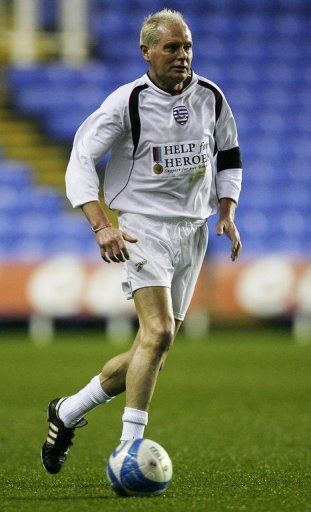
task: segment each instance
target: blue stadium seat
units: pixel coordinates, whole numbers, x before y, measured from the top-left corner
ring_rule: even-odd
[[[91,241],[95,239],[92,233],[86,220],[78,214],[64,213],[59,217],[59,222],[54,225],[51,232],[53,236],[57,237],[64,238],[72,236],[75,238]]]
[[[285,61],[285,62],[289,60],[291,63],[294,59],[299,60],[304,57],[301,53],[301,48],[299,44],[285,36],[281,37],[278,37],[270,43],[270,52],[271,57],[275,58],[279,58]]]
[[[3,186],[3,184],[0,188],[0,214],[3,215],[5,214],[9,216],[12,215],[17,215],[20,213],[24,212],[25,208],[25,204],[21,200],[22,196],[17,188],[16,189],[12,186]],[[27,197],[27,192],[25,193],[26,197]]]
[[[266,245],[265,252],[267,252],[267,248],[271,252],[283,253],[293,256],[297,256],[304,253],[305,248],[304,244],[304,240],[300,237],[296,237],[295,235],[290,236],[286,236],[283,233],[279,236],[274,235],[266,238]]]
[[[306,6],[305,0],[295,0],[294,2],[291,0],[278,0],[277,4],[277,8],[281,11],[280,12],[288,11],[289,13],[293,11],[294,12],[296,13],[301,11],[304,12],[304,9]]]
[[[98,61],[91,61],[87,63],[87,64],[80,68],[80,74],[81,84],[94,86],[101,87],[105,87],[107,83],[110,83],[115,77],[115,70],[105,64]]]
[[[41,0],[38,5],[39,11],[40,27],[42,22],[42,24],[45,29],[51,31],[57,29],[57,24],[58,6],[55,0]]]
[[[278,219],[278,223],[280,230],[280,232],[287,236],[295,236],[304,238],[311,235],[310,225],[306,216],[296,207],[296,209],[287,209],[279,215]],[[294,205],[293,204],[292,208],[296,206]]]
[[[14,91],[22,89],[28,86],[36,86],[45,85],[46,82],[45,65],[27,65],[19,66],[8,68],[7,73],[7,78],[9,83]]]
[[[212,59],[213,59],[219,62],[219,59],[222,59],[226,53],[226,47],[225,42],[216,37],[207,35],[195,41],[195,59],[202,60],[208,64]]]
[[[63,63],[56,62],[50,65],[46,65],[45,72],[48,82],[55,87],[60,86],[64,88],[67,87],[78,87],[82,81],[81,76],[80,69],[75,67],[71,67]]]
[[[50,187],[35,187],[30,194],[23,195],[27,210],[27,204],[29,213],[46,213],[48,216],[58,214],[65,205],[63,196],[60,193],[53,191]]]
[[[310,165],[309,160],[300,155],[300,156],[296,157],[291,160],[287,160],[287,162],[284,162],[284,167],[286,167],[287,173],[290,181],[293,185],[295,183],[307,189],[311,187],[311,180]]]
[[[16,239],[11,247],[11,255],[20,261],[26,261],[40,260],[49,256],[50,255],[49,246],[49,239],[47,236],[45,239],[41,236],[30,235],[30,234],[26,237]]]
[[[80,87],[76,90],[75,99],[75,108],[88,110],[92,112],[97,109],[101,105],[105,98],[104,93],[103,87],[98,86],[94,85],[85,85]]]
[[[242,237],[245,235],[251,235],[255,232],[258,236],[262,236],[266,234],[269,230],[269,220],[268,216],[257,208],[245,210],[244,214],[238,214],[238,210],[237,213],[236,220]]]
[[[236,21],[233,15],[229,13],[215,13],[211,13],[206,16],[206,23],[208,27],[207,32],[217,37],[221,34],[222,38],[230,38],[236,33],[237,27]]]
[[[13,258],[16,252],[16,245],[17,237],[15,233],[11,231],[9,232],[5,232],[1,230],[0,233],[0,261],[7,260],[12,261]]]
[[[36,86],[25,88],[19,91],[16,96],[16,101],[19,108],[25,113],[35,115],[43,115],[48,111],[58,108],[65,109],[72,108],[76,105],[75,92],[71,87],[59,86],[56,87],[47,83],[45,86],[36,87]]]
[[[49,113],[46,117],[44,123],[47,130],[54,137],[67,142],[67,143],[72,144],[75,134],[78,128],[91,113],[91,110],[79,109],[80,110],[72,109],[68,109],[65,116],[62,112]]]
[[[26,211],[19,219],[17,230],[17,235],[26,238],[30,236],[42,236],[43,238],[48,235],[56,222],[59,222],[59,216],[54,214],[53,218],[53,222],[51,222],[51,216],[44,212],[33,212]]]
[[[5,210],[0,208],[0,240],[2,236],[3,237],[6,237],[11,234],[15,234],[15,236],[18,236],[19,222],[19,218],[18,214],[13,217],[6,212]]]
[[[275,18],[275,28],[278,35],[282,35],[287,38],[292,37],[298,37],[300,38],[304,36],[310,36],[310,26],[307,20],[302,17],[298,15],[294,15],[291,13],[287,13]]]
[[[42,187],[36,188],[28,187],[16,188],[7,185],[5,186],[0,186],[0,214],[7,214],[9,217],[13,213],[15,217],[19,215],[32,214],[45,214],[49,217],[58,213],[64,205],[64,200],[62,196],[46,189],[46,190]]]
[[[297,74],[292,72],[292,67],[289,63],[285,63],[281,61],[282,62],[276,62],[268,64],[265,70],[265,75],[267,84],[273,83],[274,84],[281,84],[285,85],[294,84],[300,84],[300,78]]]
[[[125,32],[124,27],[124,20],[115,8],[116,7],[109,7],[104,9],[100,15],[96,19],[96,26],[95,30],[100,38],[106,38],[113,39],[115,45],[116,47],[116,38],[120,38],[119,37],[121,33]],[[126,33],[132,35],[131,24],[127,24],[127,28]],[[137,37],[138,40],[138,34]]]
[[[56,213],[53,217],[53,222],[51,222],[51,216],[46,213],[39,212],[39,213],[30,212],[25,214],[19,221],[17,231],[18,235],[25,239],[33,237],[44,240],[49,246],[52,244],[63,243],[64,240],[68,239],[78,239],[80,244],[86,244],[94,242],[94,237],[90,230],[88,225],[84,219],[78,215],[71,216],[71,215],[63,212]]]
[[[53,255],[66,253],[70,254],[74,254],[79,256],[84,259],[88,259],[93,258],[98,261],[100,257],[99,250],[97,245],[94,240],[90,241],[86,241],[85,239],[72,236],[71,237],[67,237],[55,239],[50,239],[49,244],[49,254],[53,254]]]
[[[15,161],[7,161],[3,160],[5,161],[0,161],[0,186],[6,185],[8,186],[19,188],[31,185],[33,182],[33,177],[32,173],[27,165],[21,162]]]
[[[118,74],[119,80],[119,85],[122,85],[129,82],[133,81],[147,72],[148,69],[145,62],[142,58],[137,61],[137,62],[132,64],[130,68],[130,70],[125,69],[121,69]]]
[[[152,2],[152,6],[148,8],[146,13],[146,4],[145,0],[134,0],[129,3],[128,1],[120,0],[116,0],[119,2],[125,7],[123,8],[127,8],[129,12],[139,12],[142,21],[143,16],[149,15],[149,11],[154,12],[163,8],[164,7],[163,2],[163,0],[153,0]]]
[[[261,13],[259,9],[257,10],[259,11],[250,13],[246,15],[237,17],[236,22],[239,28],[239,32],[245,36],[261,39],[269,39],[274,36],[276,32],[274,20],[270,15]]]

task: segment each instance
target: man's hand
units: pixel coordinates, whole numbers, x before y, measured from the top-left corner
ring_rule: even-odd
[[[96,233],[96,239],[99,246],[102,258],[108,263],[112,261],[117,263],[124,262],[129,259],[129,254],[125,245],[125,241],[132,243],[136,243],[138,240],[124,232],[122,232],[118,229],[113,227],[106,227]]]
[[[216,227],[216,231],[217,235],[222,235],[224,232],[232,242],[231,251],[231,260],[234,261],[237,259],[242,246],[240,235],[235,225],[234,220],[235,211],[236,207],[236,203],[232,199],[228,198],[221,198],[220,201],[220,217]]]
[[[82,210],[92,227],[93,232],[96,234],[96,239],[100,249],[102,258],[108,263],[112,261],[117,263],[124,262],[129,259],[129,254],[125,245],[125,241],[132,243],[136,243],[138,240],[125,233],[121,232],[119,229],[112,227],[98,199],[82,204]]]
[[[217,235],[222,235],[224,232],[232,242],[231,251],[231,260],[234,261],[237,259],[242,246],[239,233],[237,229],[233,220],[229,218],[221,218],[217,224],[216,229]]]

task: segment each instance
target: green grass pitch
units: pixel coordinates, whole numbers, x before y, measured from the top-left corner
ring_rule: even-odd
[[[296,346],[287,332],[233,330],[229,333],[213,333],[208,340],[198,341],[182,338],[177,341],[160,376],[150,412],[146,436],[162,444],[171,456],[174,468],[173,482],[165,495],[154,498],[118,498],[111,489],[105,477],[105,461],[119,441],[124,400],[122,396],[88,414],[89,425],[77,432],[74,445],[62,473],[56,476],[46,474],[41,465],[39,453],[47,431],[46,406],[49,399],[76,391],[92,377],[109,357],[124,349],[127,345],[113,346],[91,333],[59,334],[55,342],[47,347],[34,346],[22,335],[0,337],[1,383],[0,435],[1,453],[0,508],[2,512],[97,511],[216,512],[233,511],[276,512],[311,511],[310,448],[311,346]]]

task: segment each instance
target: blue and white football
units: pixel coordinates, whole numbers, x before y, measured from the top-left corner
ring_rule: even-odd
[[[107,466],[107,475],[113,489],[119,494],[125,496],[153,496],[161,494],[168,488],[172,477],[172,463],[168,454],[160,444],[148,439],[136,439],[120,444],[109,458]]]

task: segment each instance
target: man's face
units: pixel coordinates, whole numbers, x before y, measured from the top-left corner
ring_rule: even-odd
[[[150,76],[156,83],[163,87],[171,88],[184,82],[188,76],[191,65],[192,57],[192,39],[190,31],[187,26],[181,23],[171,24],[163,23],[158,28],[160,38],[157,44],[152,47],[142,46],[141,48],[145,59],[149,62],[150,68]]]

